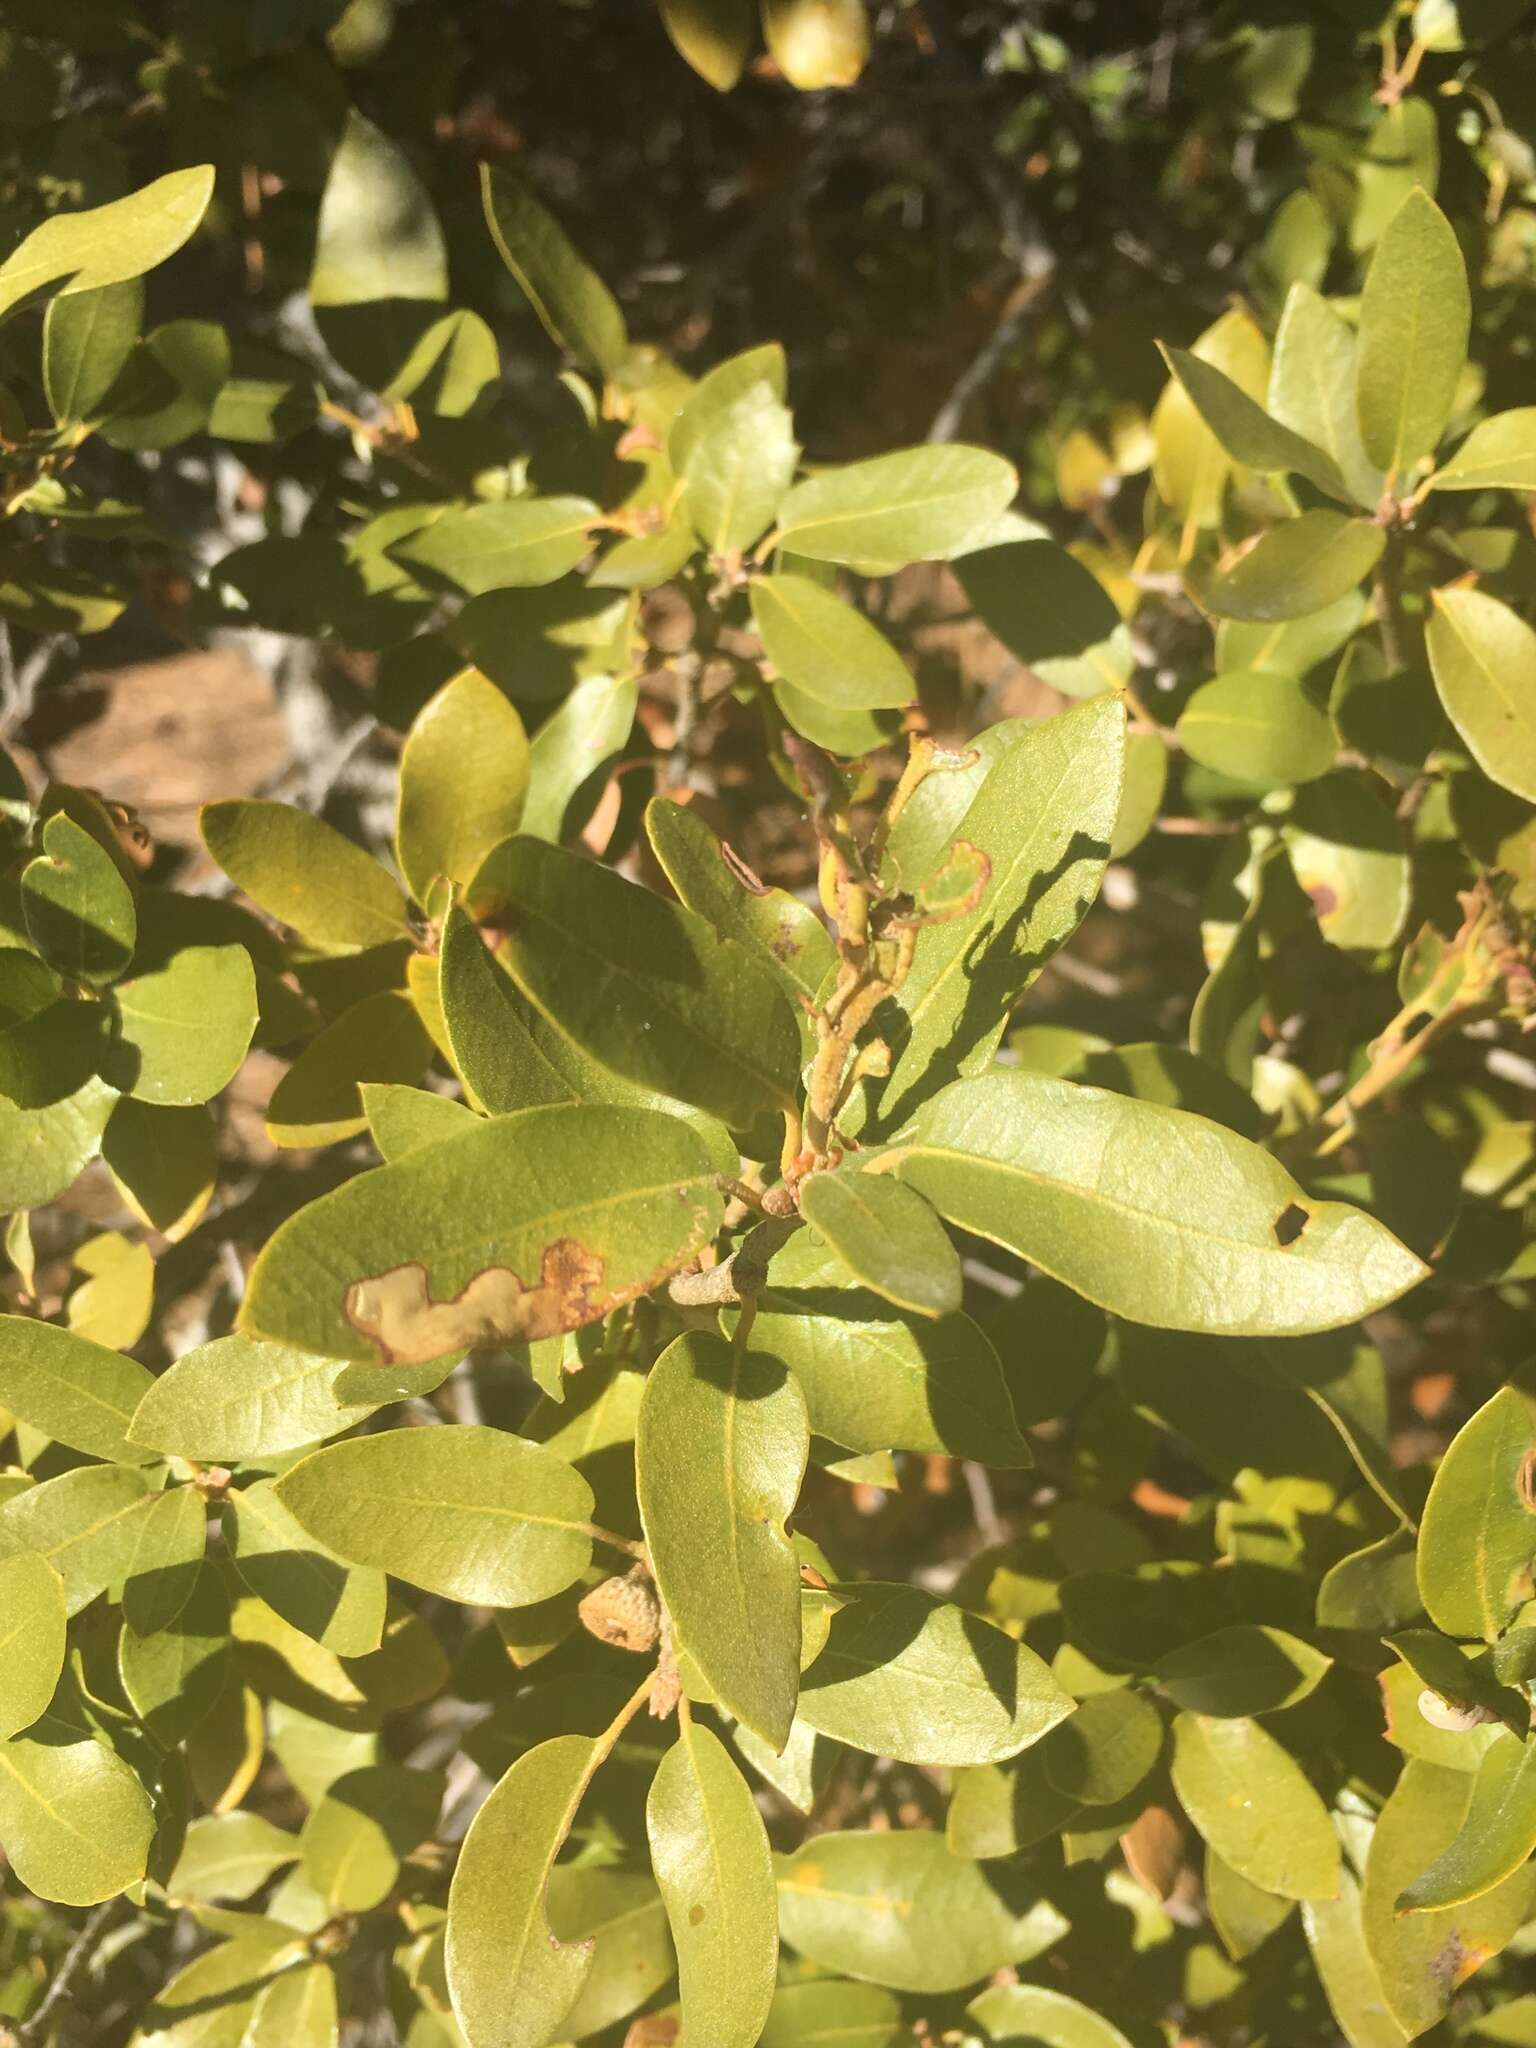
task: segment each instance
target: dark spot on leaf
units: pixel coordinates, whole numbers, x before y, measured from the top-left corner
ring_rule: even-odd
[[[1525,1453],[1517,1474],[1516,1491],[1521,1505],[1527,1512],[1536,1514],[1536,1448]]]
[[[1310,1213],[1299,1204],[1291,1202],[1281,1211],[1273,1226],[1274,1235],[1278,1245],[1284,1248],[1296,1242],[1303,1234],[1310,1220]]]
[[[689,1911],[689,1924],[696,1927],[702,1923],[706,1916],[706,1910],[703,1905],[695,1904]]]
[[[1309,885],[1306,892],[1319,918],[1323,918],[1332,914],[1338,908],[1338,896],[1334,888],[1328,884],[1319,882]]]

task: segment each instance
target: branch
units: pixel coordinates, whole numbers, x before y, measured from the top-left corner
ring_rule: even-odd
[[[74,1982],[88,1964],[94,1951],[126,1902],[121,1893],[96,1907],[81,1927],[37,2008],[27,2019],[0,2037],[14,2048],[30,2048],[30,2044],[41,2041],[49,2020],[57,2009],[71,1994]]]

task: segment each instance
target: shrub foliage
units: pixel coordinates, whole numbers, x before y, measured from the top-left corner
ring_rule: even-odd
[[[567,51],[626,37],[695,121],[701,161],[776,121],[810,153],[761,204],[772,237],[805,199],[847,246],[917,266],[893,201],[940,189],[924,164],[850,193],[814,154],[870,145],[869,107],[931,82],[939,111],[891,116],[966,161],[999,232],[955,231],[955,257],[991,321],[926,437],[874,429],[804,332],[719,346],[639,271],[606,276],[460,71],[487,10],[293,1],[228,11],[21,6],[0,37],[8,253],[0,264],[0,654],[0,1211],[5,1212],[0,1501],[0,2010],[13,2040],[237,2048],[1009,2044],[1536,2042],[1520,1970],[1536,1944],[1536,1387],[1530,1356],[1536,732],[1529,315],[1536,179],[1519,124],[1536,51],[1517,4],[1305,5],[1104,35],[1069,12],[764,3],[672,0],[619,28],[546,17]],[[273,663],[299,736],[288,775],[205,803],[194,843],[48,767],[73,678],[151,652],[233,643]],[[833,287],[872,374],[889,269]],[[566,180],[578,216],[606,191],[601,167]],[[637,187],[635,241],[665,230]]]

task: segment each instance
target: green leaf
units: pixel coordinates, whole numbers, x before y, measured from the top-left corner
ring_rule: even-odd
[[[347,108],[320,202],[308,294],[327,344],[341,362],[375,390],[382,390],[402,369],[448,291],[447,253],[442,230],[425,189],[399,147],[354,108]]]
[[[830,1979],[782,1984],[776,1992],[757,2048],[893,2048],[903,2028],[900,2008],[892,1994],[878,1987]]]
[[[1159,496],[1176,514],[1190,541],[1198,529],[1219,525],[1232,460],[1203,419],[1183,386],[1174,378],[1164,387],[1152,414],[1153,476]],[[1214,365],[1257,402],[1262,397],[1269,370],[1269,347],[1264,335],[1248,312],[1234,306],[1220,316],[1195,342],[1192,354]],[[1299,427],[1305,438],[1316,439]]]
[[[19,1552],[0,1561],[0,1694],[0,1739],[7,1740],[38,1720],[48,1707],[64,1665],[67,1619],[62,1582],[53,1567],[36,1552]]]
[[[137,1536],[122,1591],[123,1616],[129,1627],[142,1637],[174,1623],[190,1596],[205,1552],[208,1514],[206,1504],[193,1486],[171,1486],[151,1500],[137,1522]]]
[[[801,1214],[861,1283],[905,1310],[935,1318],[959,1310],[964,1288],[959,1256],[933,1209],[909,1188],[888,1176],[848,1170],[810,1175],[801,1185]]]
[[[517,829],[528,781],[528,744],[521,717],[503,693],[478,671],[467,669],[444,685],[415,719],[401,755],[396,841],[399,866],[418,903],[426,904],[439,877],[467,887],[492,848]]]
[[[980,902],[971,913],[920,931],[910,973],[890,1008],[878,1012],[876,1026],[896,1055],[888,1081],[865,1085],[874,1107],[866,1138],[898,1131],[941,1083],[989,1064],[1011,1008],[1078,924],[1098,892],[1119,805],[1125,716],[1118,699],[1106,695],[1022,731],[992,764],[953,835],[991,862],[991,876]]]
[[[348,950],[384,944],[409,934],[407,907],[397,885],[375,860],[324,822],[289,805],[255,799],[222,801],[203,807],[199,824],[207,851],[241,891],[268,914],[318,946]]]
[[[773,342],[736,353],[714,366],[687,394],[668,431],[667,454],[672,471],[681,476],[698,441],[735,402],[757,385],[766,384],[772,396],[782,401],[787,397],[788,374],[785,351],[781,343]]]
[[[1497,487],[1522,492],[1536,492],[1536,405],[1507,410],[1486,418],[1475,427],[1448,462],[1435,471],[1428,483],[1436,490],[1465,491]]]
[[[144,299],[142,279],[135,277],[91,291],[62,294],[49,302],[43,325],[43,373],[45,394],[54,419],[62,425],[86,422],[95,416],[133,350],[139,335]]]
[[[798,1496],[810,1449],[804,1403],[795,1379],[777,1359],[737,1348],[714,1333],[696,1330],[677,1338],[660,1356],[647,1379],[635,1436],[636,1487],[652,1569],[677,1637],[725,1708],[781,1751],[788,1737],[798,1691],[801,1633],[798,1559],[784,1526]]]
[[[1255,670],[1226,673],[1194,690],[1177,723],[1178,740],[1190,758],[1234,780],[1270,787],[1300,783],[1327,773],[1334,765],[1337,748],[1331,723],[1297,680],[1290,675]]]
[[[698,1253],[717,1231],[723,1207],[703,1141],[680,1119],[649,1110],[563,1103],[485,1122],[346,1183],[289,1217],[266,1245],[252,1271],[241,1318],[248,1333],[336,1358],[395,1365],[423,1364],[484,1341],[531,1341],[577,1327],[657,1285]],[[464,1239],[465,1213],[475,1216],[475,1238]]]
[[[684,487],[683,507],[702,543],[714,554],[739,557],[771,524],[794,474],[800,451],[794,438],[792,416],[769,382],[761,381],[748,387],[722,408],[711,413],[688,443],[679,475]]]
[[[1332,1658],[1282,1629],[1245,1623],[1228,1626],[1168,1652],[1153,1666],[1158,1685],[1181,1708],[1213,1717],[1245,1717],[1281,1710],[1310,1695],[1332,1666]]]
[[[230,1603],[221,1573],[210,1561],[200,1562],[185,1604],[169,1625],[146,1637],[125,1628],[118,1637],[118,1672],[123,1691],[138,1718],[158,1743],[167,1748],[182,1742],[214,1707],[231,1679]]]
[[[116,1034],[102,1072],[123,1093],[153,1104],[193,1106],[206,1102],[228,1084],[243,1062],[256,1028],[258,1009],[255,977],[249,954],[241,945],[188,946],[173,954],[165,966],[120,983],[115,990]]]
[[[656,797],[648,804],[644,819],[653,850],[682,904],[706,918],[722,937],[737,941],[778,975],[790,994],[814,997],[837,962],[834,943],[817,913],[786,890],[762,884],[715,834],[693,807]]]
[[[1437,1910],[1399,1913],[1398,1902],[1405,1890],[1448,1849],[1464,1827],[1479,1781],[1472,1773],[1409,1759],[1381,1813],[1371,1840],[1364,1873],[1361,1912],[1365,1940],[1391,2014],[1410,2038],[1425,2032],[1446,2014],[1458,1989],[1510,1941],[1527,1917],[1536,1894],[1536,1865],[1528,1865],[1494,1887],[1463,1903]]]
[[[780,1925],[783,1939],[807,1959],[830,1971],[913,1992],[954,1992],[1004,1967],[1033,1960],[1066,1932],[1066,1920],[1026,1882],[1012,1887],[1001,1873],[995,1879],[976,1862],[951,1854],[942,1835],[930,1830],[830,1833],[812,1838],[779,1866]]]
[[[337,1974],[323,1959],[280,1971],[260,1993],[240,2041],[240,2048],[335,2048],[339,2037]]]
[[[980,1995],[966,2010],[984,2031],[987,2041],[1001,2048],[1016,2042],[1023,2048],[1132,2048],[1131,2040],[1106,2018],[1060,1991],[1037,1985],[996,1985]]]
[[[195,1908],[199,1920],[215,1916],[219,1933],[236,1932],[180,1970],[148,2002],[133,2040],[135,2048],[229,2048],[258,2048],[255,2033],[257,2005],[288,1981],[291,1969],[307,1951],[307,1938],[291,1927],[221,1908]],[[292,1973],[302,1980],[314,1973],[305,1968]],[[269,2036],[260,2048],[278,2048]]]
[[[624,2018],[654,1995],[674,1975],[675,1959],[662,1898],[651,1876],[637,1872],[567,1863],[552,1869],[546,1900],[550,1923],[561,1943],[595,1943],[592,1968],[576,2004],[562,2021],[562,2031],[573,2040],[581,2040]]]
[[[779,510],[779,539],[783,547],[812,560],[878,567],[884,573],[921,559],[950,559],[986,530],[1010,504],[1018,487],[1013,467],[994,453],[957,443],[911,448],[825,471],[804,480],[791,490]]]
[[[639,691],[633,678],[617,680],[604,674],[585,677],[540,726],[530,745],[529,790],[520,825],[523,834],[559,843],[566,835],[566,817],[574,800],[624,748],[633,727]]]
[[[778,1948],[777,1910],[769,1844],[750,1789],[717,1736],[687,1720],[657,1770],[646,1803],[646,1828],[656,1880],[664,1901],[677,1954],[683,2025],[678,2048],[752,2048],[758,2043],[774,1993]]]
[[[1471,310],[1466,267],[1453,229],[1427,192],[1416,186],[1393,215],[1377,243],[1360,302],[1356,400],[1362,441],[1367,454],[1401,489],[1417,464],[1434,451],[1450,415],[1466,357]]]
[[[1010,652],[1053,686],[1077,697],[1120,686],[1130,671],[1117,669],[1110,647],[1122,624],[1114,602],[1089,569],[1047,534],[968,551],[958,558],[954,570],[983,623]],[[950,770],[920,786],[932,795],[936,784],[950,782]],[[976,736],[979,741],[1007,737],[995,726]],[[1093,680],[1086,688],[1080,680],[1085,675]]]
[[[1536,1848],[1536,1745],[1507,1731],[1496,1739],[1478,1766],[1466,1815],[1457,1836],[1402,1893],[1396,1903],[1399,1914],[1456,1908],[1482,1896],[1523,1868]]]
[[[587,1737],[568,1735],[538,1744],[515,1762],[474,1817],[458,1858],[448,1899],[446,1970],[454,2015],[474,2048],[546,2048],[581,1993],[593,1967],[593,1948],[587,1941],[560,1942],[547,1921],[545,1899],[551,1873],[600,1756],[599,1744]]]
[[[1331,2008],[1351,2048],[1406,2048],[1407,2035],[1388,2009],[1377,1970],[1364,1939],[1359,1886],[1347,1863],[1341,1871],[1340,1893],[1334,1901],[1304,1901],[1301,1914],[1311,1958]]]
[[[102,1744],[50,1714],[27,1733],[0,1744],[0,1839],[17,1879],[38,1897],[71,1906],[93,1905],[119,1893],[145,1875],[155,1823],[149,1797],[129,1766]]]
[[[1203,1872],[1208,1911],[1225,1949],[1234,1959],[1241,1960],[1255,1952],[1295,1910],[1296,1902],[1264,1891],[1232,1869],[1207,1844]],[[1341,1898],[1342,1886],[1349,1874],[1341,1869]],[[1320,1902],[1307,1902],[1308,1912]]]
[[[870,28],[866,0],[762,0],[761,17],[768,49],[784,78],[800,91],[851,87],[858,79],[870,52]]]
[[[350,1567],[307,1532],[277,1494],[271,1482],[263,1481],[229,1492],[224,1503],[223,1523],[226,1550],[243,1584],[299,1631],[342,1657],[363,1657],[379,1649],[384,1630],[387,1588],[382,1572]]]
[[[795,688],[829,705],[860,709],[899,708],[914,700],[916,681],[891,643],[851,605],[803,575],[775,574],[755,578],[750,587],[751,614],[768,661]]]
[[[1032,1462],[1028,1446],[1018,1433],[998,1355],[980,1327],[963,1313],[937,1319],[896,1313],[886,1301],[856,1285],[848,1266],[804,1229],[774,1259],[752,1331],[753,1348],[779,1356],[800,1382],[813,1432],[858,1453],[898,1449],[954,1455],[995,1466],[1022,1467]]]
[[[1432,1621],[1448,1635],[1495,1641],[1519,1607],[1536,1595],[1536,1509],[1533,1505],[1532,1474],[1536,1467],[1536,1401],[1514,1386],[1506,1386],[1485,1403],[1458,1432],[1439,1464],[1424,1508],[1417,1555],[1419,1592]]]
[[[327,1024],[304,1048],[274,1089],[267,1108],[266,1129],[274,1144],[287,1147],[311,1147],[339,1141],[366,1128],[367,1121],[360,1090],[369,1083],[411,1084],[419,1081],[432,1059],[432,1041],[412,1000],[402,991],[385,989],[367,996]]]
[[[1039,1739],[1073,1712],[1074,1704],[1034,1653],[981,1618],[911,1585],[840,1585],[827,1644],[803,1676],[799,1717],[814,1730],[862,1750],[918,1765],[976,1765],[1004,1760]]]
[[[1186,351],[1159,345],[1166,361],[1207,424],[1234,461],[1261,472],[1290,471],[1304,476],[1330,495],[1349,503],[1350,493],[1333,456],[1276,419],[1217,367]]]
[[[19,304],[58,284],[62,295],[91,291],[135,278],[158,266],[184,245],[201,221],[213,191],[214,167],[203,165],[170,173],[125,197],[85,211],[56,213],[26,237],[0,267],[0,320]]]
[[[1292,1335],[1344,1325],[1395,1299],[1424,1277],[1425,1267],[1373,1218],[1344,1204],[1311,1201],[1270,1154],[1202,1117],[1040,1075],[1002,1070],[946,1089],[921,1111],[911,1140],[888,1155],[897,1171],[955,1225],[1004,1245],[1110,1312],[1159,1327],[1254,1335]]]
[[[225,329],[212,321],[180,320],[160,325],[137,346],[123,374],[104,401],[101,434],[110,445],[127,450],[160,450],[206,430],[214,402],[228,377],[232,355]]]
[[[127,1096],[116,1104],[102,1140],[102,1157],[125,1204],[146,1225],[172,1242],[181,1241],[200,1219],[211,1199],[218,1173],[217,1137],[211,1116],[202,1106],[174,1107],[146,1104]]]
[[[756,43],[757,11],[751,0],[661,0],[661,20],[671,41],[687,64],[719,92],[728,92],[737,83]]]
[[[1406,833],[1373,775],[1343,769],[1299,788],[1282,831],[1294,879],[1311,902],[1322,935],[1335,947],[1370,952],[1392,944],[1401,932],[1409,907],[1412,880]]]
[[[622,313],[609,290],[575,251],[556,220],[533,195],[523,181],[506,170],[484,165],[481,173],[484,210],[493,241],[552,339],[581,363],[612,377],[629,347]]]
[[[39,954],[62,976],[99,985],[114,981],[130,963],[137,935],[134,897],[119,867],[103,846],[62,810],[49,817],[43,829],[43,851],[24,868],[21,879],[21,896],[28,934]]]
[[[1384,530],[1372,521],[1315,508],[1270,528],[1227,569],[1206,580],[1199,594],[1208,609],[1227,618],[1264,622],[1311,615],[1341,599],[1375,568],[1385,546]]]
[[[182,1355],[146,1392],[131,1421],[131,1442],[153,1451],[209,1462],[267,1458],[305,1447],[356,1426],[385,1403],[402,1397],[406,1375],[382,1374],[367,1384],[377,1389],[370,1400],[352,1367],[337,1359],[238,1334],[213,1340]],[[437,1381],[419,1367],[414,1376],[426,1392]]]
[[[333,1781],[307,1818],[300,1838],[304,1878],[335,1913],[365,1913],[380,1905],[396,1884],[402,1859],[434,1834],[444,1787],[439,1775],[388,1763],[349,1771]]]
[[[1271,416],[1326,452],[1338,466],[1356,503],[1373,509],[1381,496],[1384,477],[1364,452],[1355,403],[1357,340],[1354,328],[1307,283],[1294,283],[1289,290],[1275,338],[1267,404]]]
[[[450,1599],[495,1606],[522,1606],[550,1597],[574,1581],[591,1557],[593,1496],[583,1477],[554,1452],[498,1429],[468,1424],[441,1430],[399,1429],[357,1438],[315,1451],[275,1482],[276,1499],[311,1537],[351,1564],[378,1569]]]
[[[954,1855],[986,1860],[1010,1857],[1072,1824],[1083,1813],[1079,1803],[1063,1796],[1046,1776],[1043,1743],[1027,1750],[1005,1766],[984,1766],[957,1772],[946,1825],[946,1840]]]
[[[154,1383],[145,1367],[100,1344],[31,1317],[0,1315],[0,1401],[18,1420],[90,1456],[131,1465],[146,1462],[146,1455],[131,1444],[128,1433],[137,1405]]]
[[[502,959],[525,996],[587,1052],[633,1082],[692,1103],[735,1127],[748,1126],[760,1111],[782,1108],[791,1100],[800,1067],[800,1037],[794,1014],[776,978],[736,945],[724,944],[704,919],[577,855],[526,838],[510,841],[498,854],[498,890],[512,911]]]
[[[553,583],[580,562],[592,545],[591,528],[600,510],[590,499],[574,496],[533,497],[527,496],[447,509],[441,517],[389,548],[390,558],[454,589],[475,595],[498,589],[535,587]]]
[[[1128,1689],[1091,1693],[1048,1737],[1041,1747],[1041,1761],[1047,1782],[1060,1797],[1079,1806],[1105,1807],[1118,1805],[1141,1785],[1157,1764],[1163,1750],[1164,1732],[1161,1716],[1150,1700]]]
[[[1180,1801],[1204,1839],[1233,1869],[1262,1889],[1289,1898],[1333,1898],[1338,1891],[1341,1865],[1339,1845],[1325,1806],[1295,1761],[1257,1722],[1246,1718],[1217,1719],[1182,1711],[1173,1723],[1172,1779]]]
[[[1500,600],[1482,591],[1455,587],[1436,590],[1426,632],[1426,644],[1436,688],[1447,713],[1479,765],[1490,779],[1529,801],[1536,801],[1536,631]]]
[[[532,1027],[538,1016],[493,961],[478,928],[454,905],[445,920],[439,956],[440,987],[445,1026],[453,1062],[471,1099],[496,1116],[546,1104],[578,1099],[578,1089],[546,1058]]]
[[[470,1129],[473,1112],[467,1104],[427,1089],[398,1084],[365,1082],[358,1086],[370,1133],[383,1160],[388,1164],[423,1146]]]
[[[299,1839],[255,1812],[238,1811],[204,1815],[190,1822],[181,1852],[165,1887],[171,1899],[210,1902],[246,1900],[278,1870],[294,1862],[299,1854]]]

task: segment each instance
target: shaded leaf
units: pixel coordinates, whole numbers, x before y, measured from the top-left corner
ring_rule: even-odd
[[[826,1646],[803,1675],[799,1715],[807,1726],[854,1747],[917,1765],[976,1765],[1004,1760],[1036,1741],[1072,1713],[1074,1704],[1034,1653],[979,1617],[910,1585],[841,1585]]]
[[[1333,1898],[1338,1892],[1341,1865],[1339,1845],[1325,1807],[1297,1764],[1273,1737],[1250,1718],[1216,1719],[1183,1711],[1173,1721],[1172,1779],[1181,1803],[1206,1841],[1234,1870],[1262,1889],[1290,1898]]]
[[[733,1126],[748,1126],[757,1112],[787,1105],[799,1071],[800,1039],[794,1015],[776,978],[733,944],[724,944],[704,919],[581,857],[527,838],[504,846],[498,859],[498,887],[511,912],[502,958],[524,994],[589,1053],[632,1081],[699,1106]]]
[[[307,1532],[280,1499],[270,1481],[263,1481],[231,1491],[225,1499],[223,1519],[226,1550],[242,1582],[293,1626],[339,1656],[361,1658],[380,1648],[385,1618],[387,1588],[382,1572],[350,1567]]]
[[[257,990],[251,959],[243,945],[189,946],[175,952],[165,966],[120,982],[114,992],[117,1031],[103,1066],[104,1076],[123,1093],[152,1104],[196,1107],[226,1087],[243,1062],[258,1022]]]
[[[43,851],[26,866],[21,876],[21,899],[29,937],[42,957],[64,977],[99,985],[113,982],[129,964],[136,940],[136,916],[133,895],[118,865],[99,841],[61,810],[50,817],[43,828]]]
[[[579,563],[591,547],[591,529],[600,509],[589,499],[574,496],[536,497],[529,496],[449,508],[430,524],[392,545],[389,557],[469,595],[510,587],[534,587],[552,583]]]
[[[779,1905],[782,1937],[803,1956],[827,1970],[912,1992],[955,1991],[1001,1968],[1031,1960],[1063,1935],[1067,1923],[1050,1903],[1032,1896],[1032,1887],[995,1882],[976,1862],[950,1854],[942,1835],[927,1830],[882,1832],[828,1832],[813,1838],[779,1865]]]
[[[1252,1624],[1234,1624],[1168,1652],[1153,1668],[1159,1685],[1179,1707],[1214,1717],[1242,1717],[1276,1711],[1309,1696],[1331,1667],[1332,1659],[1284,1630]]]
[[[912,1190],[888,1176],[847,1171],[812,1174],[801,1184],[800,1207],[802,1216],[844,1262],[855,1279],[902,1308],[934,1318],[959,1310],[964,1286],[958,1254],[933,1209]]]
[[[487,222],[498,251],[517,280],[552,339],[581,362],[612,375],[627,351],[628,340],[621,311],[608,289],[573,249],[560,226],[518,177],[502,168],[482,166],[482,195]]]
[[[1303,512],[1268,529],[1232,565],[1206,580],[1199,593],[1205,606],[1227,618],[1263,622],[1308,616],[1342,599],[1376,567],[1385,546],[1384,530],[1373,522],[1320,508]]]

